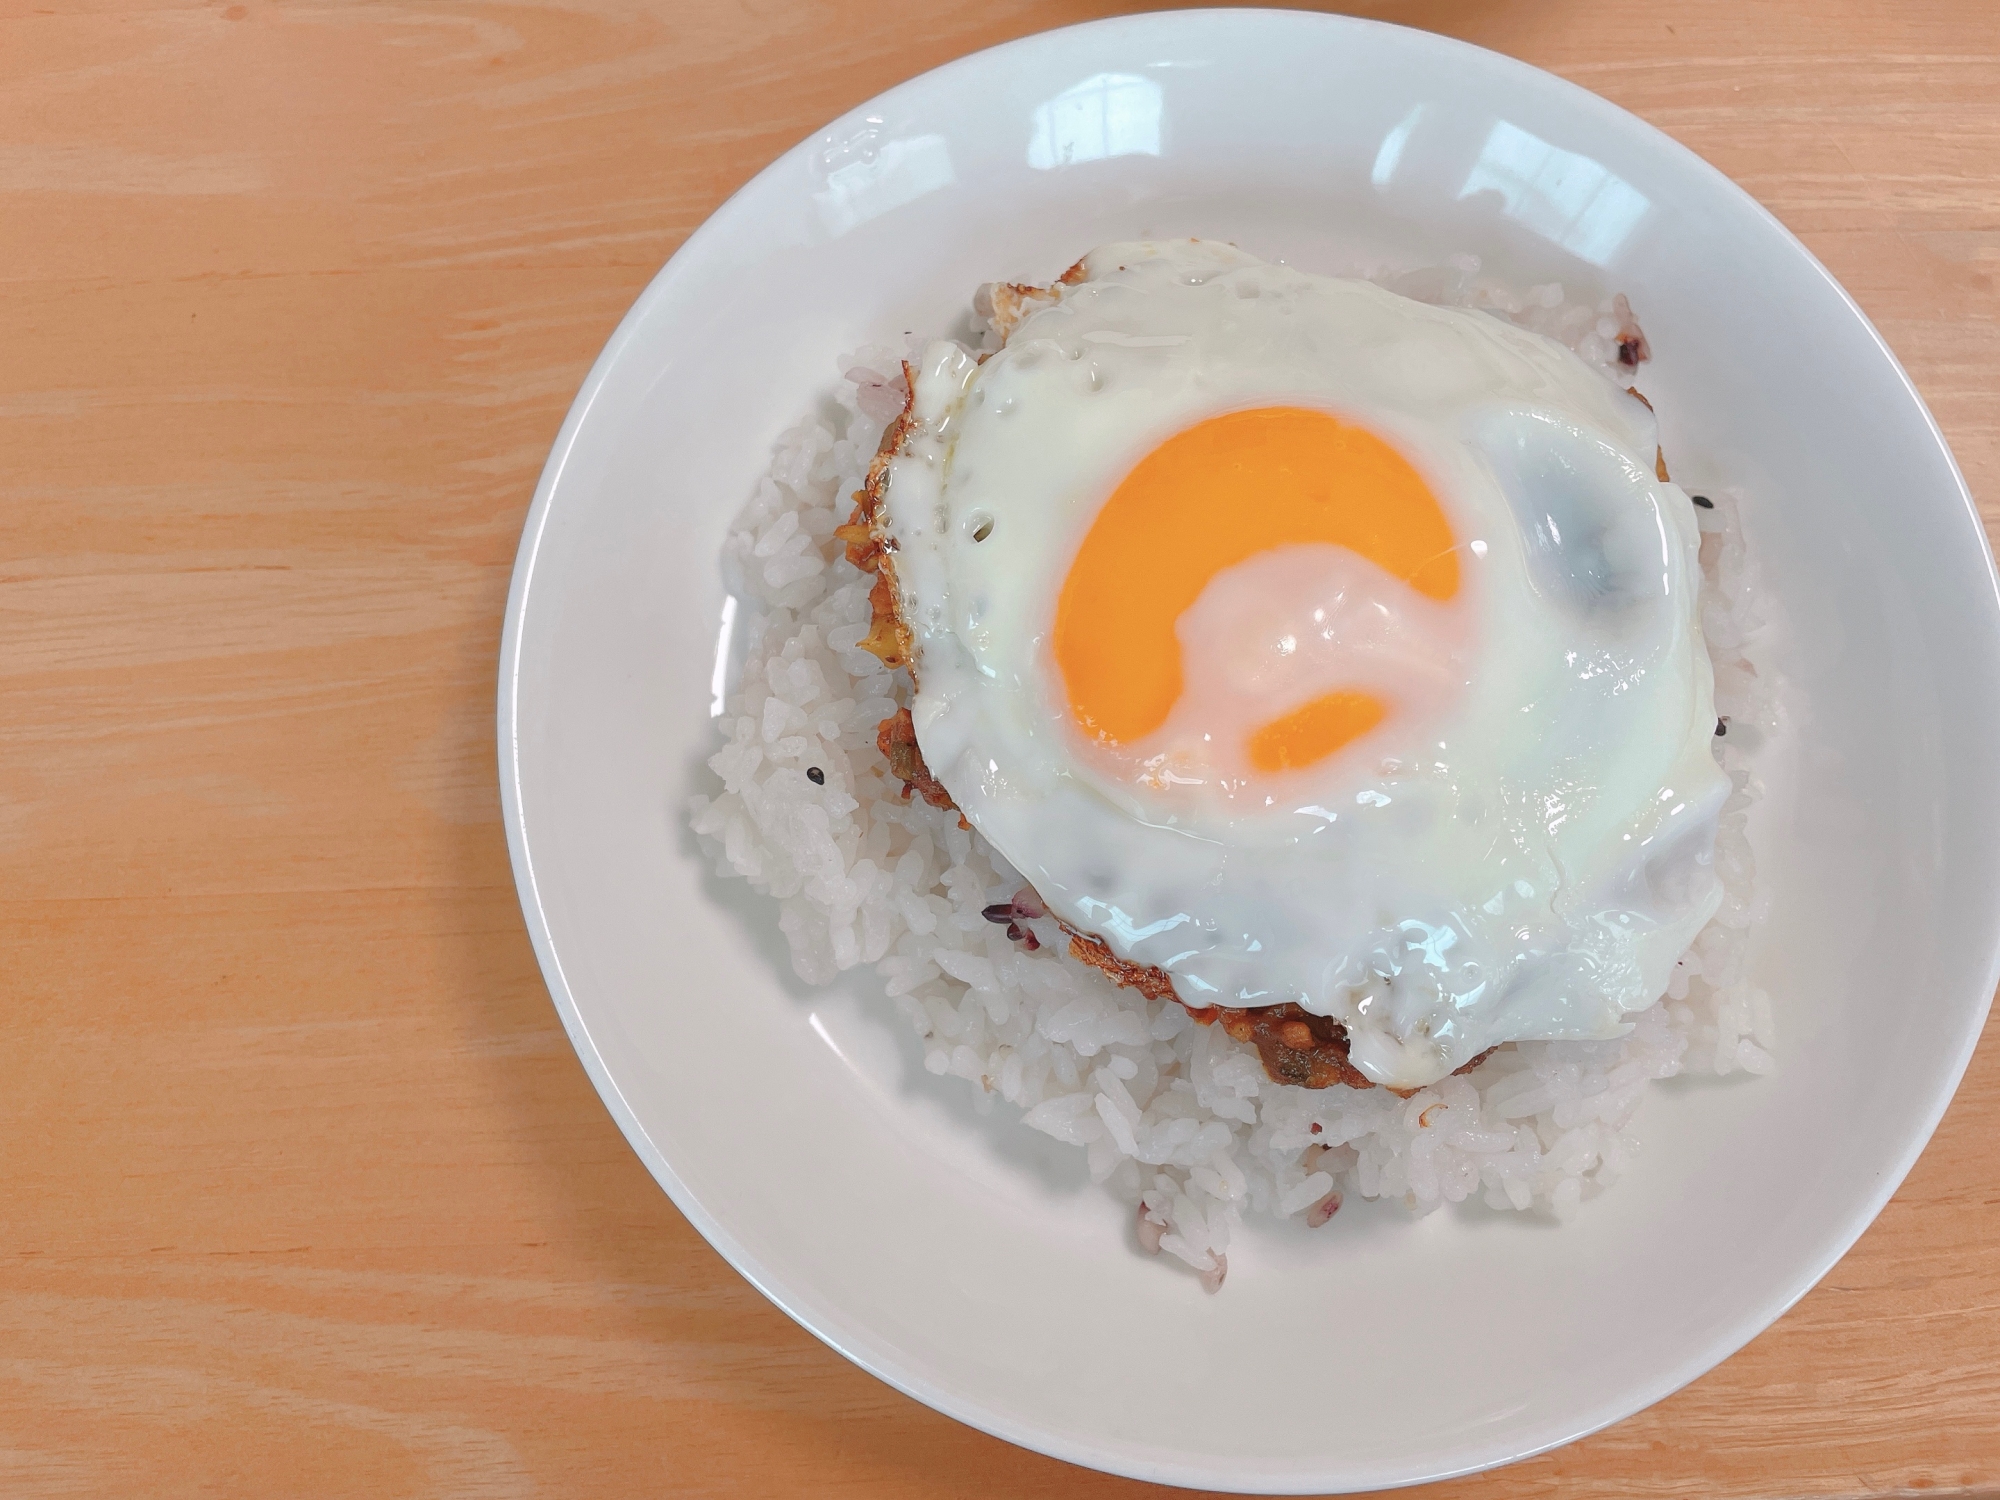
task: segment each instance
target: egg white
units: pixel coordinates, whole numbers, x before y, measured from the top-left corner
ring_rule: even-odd
[[[1614,1037],[1665,989],[1672,965],[1721,901],[1711,850],[1727,782],[1712,754],[1712,674],[1698,625],[1698,532],[1686,494],[1655,477],[1652,414],[1557,343],[1477,312],[1420,305],[1364,282],[1310,276],[1207,241],[1107,245],[1087,258],[1088,278],[1032,313],[984,364],[955,343],[932,344],[917,375],[911,438],[890,468],[885,511],[920,683],[913,711],[924,757],[966,816],[1067,922],[1104,938],[1119,957],[1168,971],[1186,1003],[1255,1006],[1290,1000],[1347,1025],[1354,1063],[1379,1084],[1418,1087],[1508,1039]],[[1457,535],[1462,587],[1453,601],[1428,601],[1362,558],[1325,545],[1277,548],[1219,574],[1180,622],[1186,687],[1167,724],[1144,744],[1108,751],[1077,731],[1050,646],[1056,600],[1079,544],[1116,484],[1157,444],[1208,416],[1272,404],[1321,408],[1383,436],[1423,474]],[[1243,735],[1290,706],[1344,683],[1379,689],[1395,709],[1379,728],[1314,767],[1260,776],[1242,759]]]

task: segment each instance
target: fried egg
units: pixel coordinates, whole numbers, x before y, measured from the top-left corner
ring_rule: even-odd
[[[1554,341],[1478,312],[1418,304],[1365,282],[1311,276],[1211,242],[1109,244],[1086,257],[1083,278],[1025,306],[1003,347],[983,360],[951,341],[930,344],[914,374],[909,433],[887,472],[882,514],[918,685],[911,711],[922,755],[967,818],[1073,930],[1098,936],[1120,960],[1165,971],[1185,1005],[1255,1007],[1290,1001],[1346,1027],[1352,1063],[1376,1084],[1414,1089],[1508,1040],[1615,1037],[1665,990],[1673,964],[1721,901],[1712,848],[1727,782],[1713,755],[1712,671],[1698,625],[1698,531],[1687,495],[1657,474],[1652,412]]]

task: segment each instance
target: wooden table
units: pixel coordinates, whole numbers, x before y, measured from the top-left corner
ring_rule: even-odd
[[[728,192],[798,137],[900,78],[985,44],[1120,8],[1097,0],[551,0],[269,4],[266,0],[15,0],[0,11],[0,682],[0,891],[9,935],[0,1096],[0,1495],[1136,1495],[1141,1488],[1010,1448],[896,1395],[815,1342],[752,1292],[685,1224],[621,1140],[558,1029],[518,915],[499,816],[491,717],[500,616],[517,535],[541,461],[584,370],[645,279]],[[2000,499],[2000,14],[1985,0],[1440,0],[1373,9],[1518,55],[1606,94],[1690,144],[1775,209],[1855,293],[1910,368],[1989,508]],[[1988,1046],[1906,1187],[1853,1253],[1782,1323],[1695,1386],[1593,1440],[1441,1494],[1690,1497],[1995,1493],[2000,1484],[2000,1050]]]

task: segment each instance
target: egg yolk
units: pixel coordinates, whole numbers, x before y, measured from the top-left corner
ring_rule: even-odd
[[[1207,419],[1168,438],[1138,463],[1114,490],[1080,546],[1058,598],[1052,645],[1075,719],[1088,735],[1111,746],[1133,743],[1163,726],[1183,690],[1183,667],[1176,623],[1217,574],[1271,549],[1310,542],[1346,547],[1433,600],[1455,596],[1460,580],[1453,532],[1439,502],[1409,462],[1375,434],[1320,410],[1270,406]],[[1323,759],[1382,722],[1390,707],[1366,692],[1343,690],[1327,693],[1249,732],[1246,745],[1251,765],[1267,773],[1303,767]]]

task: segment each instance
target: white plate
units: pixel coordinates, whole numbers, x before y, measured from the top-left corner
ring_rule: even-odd
[[[693,236],[639,299],[589,376],[555,446],[527,522],[508,608],[498,711],[508,832],[528,926],[568,1034],[623,1131],[683,1212],[744,1275],[817,1336],[910,1395],[995,1434],[1076,1462],[1172,1484],[1287,1492],[1373,1488],[1484,1468],[1567,1441],[1647,1405],[1714,1365],[1774,1320],[1839,1258],[1886,1201],[1930,1135],[1972,1051],[1999,969],[2000,601],[1977,517],[1938,429],[1864,316],[1790,235],[1721,175],[1651,128],[1586,92],[1500,56],[1408,29],[1293,12],[1188,12],[1109,21],[1022,40],[922,76],[860,108],[770,166]],[[915,1046],[870,981],[809,993],[790,978],[771,909],[708,875],[684,823],[686,798],[703,784],[723,529],[767,463],[773,439],[829,388],[839,351],[953,323],[982,279],[1050,276],[1100,240],[1181,233],[1226,238],[1313,269],[1368,250],[1420,262],[1471,249],[1508,274],[1628,291],[1654,342],[1646,377],[1679,478],[1750,492],[1752,538],[1797,633],[1786,659],[1801,731],[1796,808],[1767,827],[1763,867],[1778,893],[1759,967],[1780,1008],[1781,1071],[1770,1079],[1660,1087],[1638,1118],[1648,1150],[1624,1180],[1565,1229],[1495,1215],[1344,1212],[1336,1231],[1243,1233],[1220,1297],[1137,1257],[1123,1215],[1058,1147],[922,1071]]]

